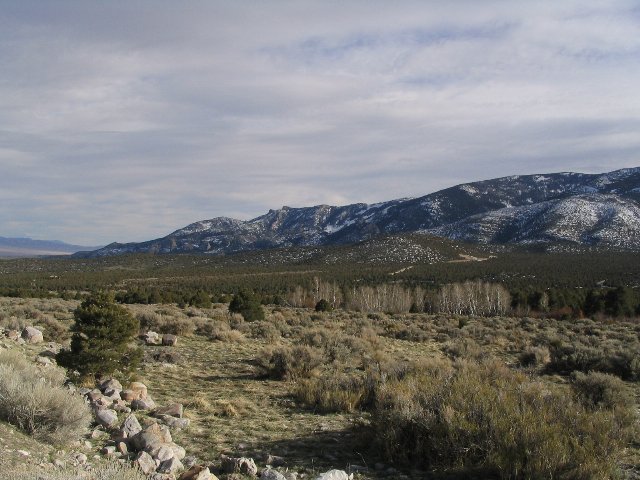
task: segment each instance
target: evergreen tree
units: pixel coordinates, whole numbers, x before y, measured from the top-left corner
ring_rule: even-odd
[[[141,358],[141,350],[130,345],[139,330],[139,321],[132,316],[126,308],[115,303],[112,295],[101,292],[91,295],[74,311],[75,323],[72,328],[73,333],[70,350],[62,350],[58,356],[58,361],[62,366],[79,371],[83,376],[92,375],[108,375],[117,370],[123,372],[129,372],[137,365]]]
[[[242,291],[232,297],[229,307],[229,313],[240,313],[246,321],[264,320],[264,312],[260,301],[251,293],[247,291]]]

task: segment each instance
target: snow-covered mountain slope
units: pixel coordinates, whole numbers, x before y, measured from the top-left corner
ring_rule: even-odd
[[[562,173],[505,177],[460,185],[418,198],[401,199],[369,205],[357,204],[342,206],[321,205],[301,208],[284,207],[248,221],[243,221],[222,217],[196,222],[159,239],[141,243],[112,244],[94,252],[84,253],[86,257],[138,252],[161,253],[197,253],[223,254],[269,248],[301,246],[343,245],[364,241],[381,235],[425,231],[444,236],[488,243],[522,243],[564,241],[580,244],[599,244],[634,249],[638,230],[637,210],[640,199],[640,168],[630,168],[602,174]]]
[[[551,200],[532,205],[505,208],[469,217],[463,220],[426,231],[430,234],[460,240],[487,244],[494,243],[510,243],[525,244],[559,242],[633,249],[640,249],[640,206],[635,200],[622,198],[613,194],[584,194],[561,199]]]

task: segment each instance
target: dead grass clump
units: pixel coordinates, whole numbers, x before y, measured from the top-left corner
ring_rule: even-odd
[[[282,380],[295,380],[305,378],[309,378],[317,373],[318,369],[324,362],[324,357],[321,350],[316,348],[304,345],[292,347],[288,346],[272,347],[268,347],[262,350],[258,355],[256,362],[263,375],[273,379]]]
[[[449,369],[418,370],[400,380],[387,382],[378,390],[372,418],[374,433],[379,449],[390,460],[418,464],[428,468],[475,470],[481,468],[505,478],[611,478],[615,473],[616,461],[629,440],[630,426],[621,422],[615,411],[605,410],[589,411],[565,392],[527,379],[525,375],[513,372],[495,361],[479,363],[457,362]]]
[[[55,367],[39,368],[25,359],[21,354],[11,351],[0,352],[0,417],[28,433],[55,443],[63,443],[75,440],[87,429],[91,420],[91,415],[87,406],[82,398],[71,394],[63,385],[65,378],[64,370]]]
[[[521,365],[527,367],[533,367],[538,368],[546,366],[551,360],[550,352],[548,348],[543,346],[528,346],[519,354],[519,360]]]
[[[318,412],[324,413],[335,412],[352,412],[360,408],[363,401],[368,396],[362,376],[343,373],[336,373],[319,377],[303,379],[297,382],[294,391],[294,396],[301,404]]]
[[[615,376],[598,372],[591,372],[587,374],[575,371],[572,375],[572,388],[585,407],[592,409],[598,409],[602,408],[612,410],[617,408],[628,409],[633,409],[635,403],[632,391],[622,380]]]
[[[3,468],[2,473],[2,478],[6,480],[23,480],[27,479],[50,480],[59,480],[84,479],[89,478],[85,468],[79,467],[68,466],[58,470],[54,470],[40,466],[32,465],[21,465],[8,470]],[[90,480],[144,480],[147,478],[139,469],[119,463],[114,462],[110,462],[106,464],[94,466],[91,470]]]

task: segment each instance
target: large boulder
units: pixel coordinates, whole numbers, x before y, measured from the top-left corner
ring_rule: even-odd
[[[162,426],[154,423],[146,427],[131,438],[131,441],[136,450],[146,450],[164,444],[172,443],[172,438],[169,430],[166,426]]]
[[[186,428],[190,425],[190,420],[186,418],[176,418],[172,416],[166,415],[159,415],[158,418],[164,425],[166,425],[173,430],[180,430]]]
[[[23,329],[21,336],[25,341],[27,343],[36,344],[34,343],[39,343],[43,342],[43,333],[38,329],[34,327],[28,326]]]
[[[335,469],[322,473],[315,478],[315,480],[353,480],[353,474],[349,475],[343,470],[337,470]]]
[[[170,473],[172,474],[176,472],[185,469],[181,462],[176,458],[174,457],[162,462],[157,470],[160,473]]]
[[[134,414],[129,414],[125,419],[122,424],[120,428],[120,432],[124,438],[131,438],[143,430],[137,418]]]
[[[257,466],[252,458],[242,457],[235,458],[222,455],[221,458],[221,462],[222,470],[226,473],[240,473],[246,475],[257,476]]]
[[[156,468],[156,464],[153,458],[146,452],[142,451],[135,458],[134,462],[138,467],[144,474],[149,475],[154,472],[155,472]]]
[[[99,387],[100,391],[104,393],[108,390],[115,390],[120,391],[124,390],[120,382],[116,379],[112,378],[110,378],[103,380],[99,385]]]
[[[95,412],[96,421],[101,425],[105,427],[109,428],[113,426],[117,423],[118,419],[117,414],[115,411],[108,409],[100,409]]]
[[[131,402],[131,406],[132,410],[150,410],[154,409],[156,405],[152,398],[147,395],[145,399],[139,398],[141,399],[136,399]]]
[[[174,403],[164,407],[160,407],[155,411],[154,415],[156,416],[167,415],[172,416],[178,418],[183,418],[183,405],[180,403]]]

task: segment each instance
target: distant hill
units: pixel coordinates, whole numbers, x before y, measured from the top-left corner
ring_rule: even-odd
[[[307,246],[348,245],[385,235],[403,233],[421,233],[485,244],[540,245],[561,244],[640,250],[640,168],[630,168],[602,174],[588,174],[567,172],[539,175],[511,176],[459,185],[417,198],[401,199],[369,205],[363,203],[344,206],[321,205],[301,208],[283,207],[251,220],[243,221],[222,217],[196,222],[161,238],[145,242],[124,244],[114,243],[93,252],[81,252],[79,256],[106,256],[127,253],[195,253],[224,254],[265,249]]]
[[[0,257],[10,258],[21,257],[32,257],[62,255],[69,255],[79,251],[84,251],[94,249],[97,247],[91,247],[68,244],[60,241],[50,240],[34,240],[30,238],[14,238],[0,237]]]

